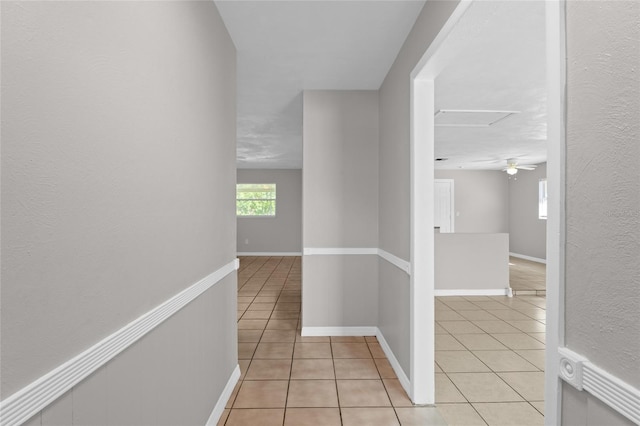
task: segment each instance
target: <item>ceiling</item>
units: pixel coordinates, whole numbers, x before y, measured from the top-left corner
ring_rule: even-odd
[[[378,90],[423,6],[424,1],[326,1],[223,1],[217,0],[216,4],[237,49],[238,71],[238,92],[237,163],[239,168],[302,168],[302,90]]]
[[[436,169],[490,169],[499,170],[505,167],[507,159],[516,158],[520,164],[536,164],[546,161],[546,91],[545,2],[533,1],[501,2],[475,1],[469,8],[441,47],[447,53],[448,63],[435,81],[435,110],[485,110],[517,112],[509,115],[505,113],[442,113],[436,115],[435,146],[435,157],[449,159],[435,164]]]
[[[238,52],[238,93],[237,164],[239,168],[302,168],[302,90],[378,90],[425,2],[412,0],[328,1],[216,0],[217,5]],[[536,164],[546,160],[546,107],[544,2],[501,2],[475,1],[442,46],[450,60],[436,80],[436,110],[492,110],[518,112],[510,115],[497,113],[441,113],[436,118],[436,156],[448,159],[435,164],[437,169],[500,169],[506,166],[506,158],[518,158],[521,164]]]

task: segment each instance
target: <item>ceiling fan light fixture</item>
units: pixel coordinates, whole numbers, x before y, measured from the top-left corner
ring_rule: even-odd
[[[517,174],[518,170],[515,166],[509,166],[506,170],[507,174],[509,175],[513,175]]]

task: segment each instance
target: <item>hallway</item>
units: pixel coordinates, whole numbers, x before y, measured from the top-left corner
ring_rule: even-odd
[[[413,406],[401,386],[375,337],[300,337],[301,257],[242,257],[238,276],[238,328],[239,362],[242,375],[218,425],[315,425],[444,425],[443,419],[434,408]]]
[[[238,352],[242,375],[218,425],[409,425],[442,424],[459,425],[542,424],[544,369],[544,299],[539,297],[439,297],[436,302],[436,395],[437,409],[412,406],[375,337],[300,337],[301,257],[242,257],[238,277]]]

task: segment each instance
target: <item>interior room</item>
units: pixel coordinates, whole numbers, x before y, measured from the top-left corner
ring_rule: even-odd
[[[640,121],[640,4],[636,1],[284,1],[189,0],[129,2],[0,2],[1,74],[0,426],[99,425],[543,425],[640,425],[640,334],[638,128]]]

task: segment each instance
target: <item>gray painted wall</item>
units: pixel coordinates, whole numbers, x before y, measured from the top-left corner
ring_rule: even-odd
[[[304,96],[303,141],[303,248],[348,248],[377,247],[378,211],[378,93],[374,91],[305,91]],[[357,256],[344,256],[304,255],[303,260],[303,326],[377,326],[377,261],[375,255]],[[362,298],[363,294],[368,294],[370,298]]]
[[[508,180],[509,199],[510,241],[510,252],[546,260],[546,220],[538,218],[538,208],[539,180],[546,178],[546,163],[542,163],[533,171],[520,170],[515,177]]]
[[[455,217],[455,233],[509,233],[509,199],[508,184],[509,180],[506,174],[500,171],[474,171],[436,170],[435,179],[454,179],[455,210],[459,215]]]
[[[459,233],[436,233],[434,242],[435,248],[435,290],[506,290],[509,286],[509,276],[508,255],[509,235],[505,233]]]
[[[213,2],[58,2],[2,3],[2,207],[1,389],[3,399],[235,258],[235,50]],[[204,424],[237,362],[235,347],[235,274],[223,281],[73,390],[73,409],[78,423]],[[67,416],[56,421],[71,425],[67,402],[60,401]],[[42,414],[44,424],[55,423],[46,416],[54,416],[53,407]]]
[[[640,2],[567,2],[567,137],[566,160],[566,258],[565,319],[566,347],[585,356],[592,362],[635,387],[640,388],[640,223],[640,176],[637,165],[640,154],[640,75]],[[588,398],[581,394],[569,405],[566,389],[562,417],[570,424],[621,424],[617,415],[607,412],[596,419],[584,421],[583,413],[590,411]]]
[[[380,106],[379,203],[379,248],[405,260],[410,260],[410,158],[409,154],[410,140],[410,86],[409,77],[412,70],[425,52],[457,5],[458,1],[428,1],[423,8],[395,61],[384,81],[379,92]],[[403,356],[410,346],[408,329],[405,328],[409,318],[409,276],[401,273],[380,274],[380,311],[379,326],[394,353],[399,360],[406,374],[410,377],[410,366],[408,354]],[[404,314],[390,314],[393,309]]]
[[[276,218],[237,218],[237,252],[258,252],[262,253],[285,252],[301,252],[302,236],[302,171],[293,169],[288,170],[266,169],[237,169],[237,183],[276,183]]]

